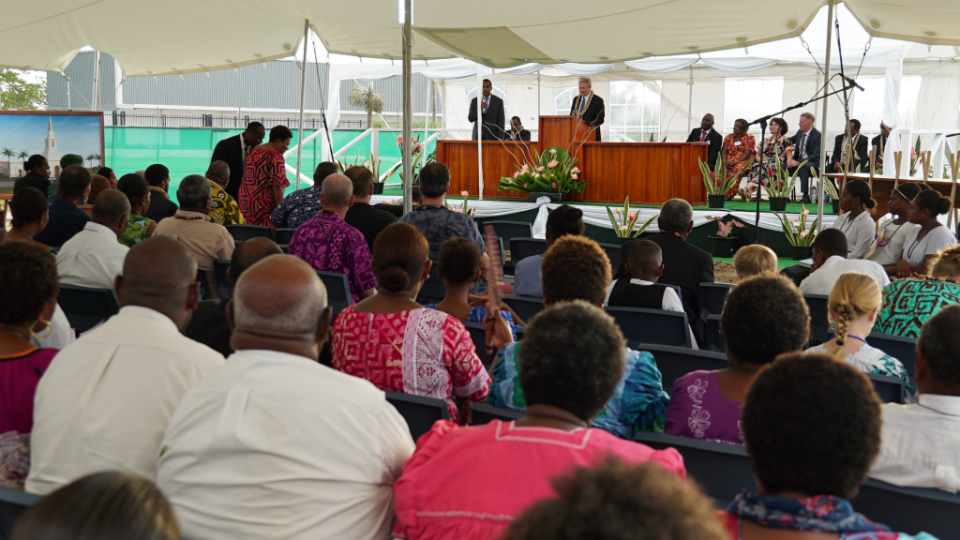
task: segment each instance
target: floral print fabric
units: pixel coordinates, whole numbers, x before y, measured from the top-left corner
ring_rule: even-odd
[[[135,245],[141,242],[147,238],[147,232],[150,226],[156,222],[149,218],[139,215],[131,214],[129,224],[127,228],[124,232],[118,239],[119,243],[131,248]]]
[[[916,388],[911,385],[905,369],[900,361],[888,355],[879,349],[864,344],[855,354],[845,354],[845,361],[865,373],[882,375],[900,378],[904,381],[903,402],[908,403],[912,402],[916,394]],[[806,353],[830,354],[823,343],[807,350]]]
[[[277,228],[297,228],[304,223],[314,218],[323,209],[320,200],[320,186],[316,185],[311,187],[298,190],[285,197],[272,213],[270,219]]]
[[[211,189],[211,205],[209,213],[210,220],[214,223],[225,226],[232,224],[245,224],[246,222],[242,214],[240,213],[239,206],[235,199],[224,190],[216,183],[208,179]]]
[[[756,144],[754,136],[749,134],[744,135],[739,141],[735,141],[733,133],[725,137],[723,144],[723,149],[726,150],[731,160],[739,160],[749,151],[756,151]],[[744,169],[748,161],[742,161],[731,167],[726,167],[726,179],[730,179],[737,173]],[[737,192],[738,186],[734,185],[727,194],[728,198],[733,196]],[[739,146],[735,143],[740,142]]]
[[[364,238],[360,232],[345,223],[339,215],[328,212],[321,212],[314,218],[297,229],[290,241],[288,253],[300,258],[317,270],[340,273],[346,275],[354,303],[360,301],[360,293],[374,288],[378,283],[371,267],[371,254]]]
[[[271,226],[270,216],[277,204],[274,197],[273,186],[279,186],[284,189],[290,185],[285,173],[285,162],[282,154],[275,150],[256,146],[249,154],[246,161],[243,179],[238,193],[240,211],[248,224],[264,226]]]
[[[723,398],[719,389],[717,371],[696,371],[676,379],[669,404],[666,410],[666,425],[663,433],[711,441],[716,441],[742,445],[743,443],[740,427],[740,417],[742,404]]]
[[[960,303],[960,285],[947,281],[905,279],[893,282],[883,289],[883,303],[872,331],[881,333],[918,339],[922,325],[941,309],[948,305]]]

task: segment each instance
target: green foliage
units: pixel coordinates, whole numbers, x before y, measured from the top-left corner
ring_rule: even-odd
[[[22,79],[16,71],[4,69],[0,69],[0,110],[40,110],[46,106],[47,90],[46,82],[36,83],[29,83]]]
[[[780,198],[788,198],[793,192],[801,169],[807,163],[807,159],[801,162],[793,173],[789,173],[788,169],[783,167],[778,155],[776,158],[776,175],[773,174],[774,168],[768,168],[768,179],[766,189],[768,193],[769,197]]]
[[[517,166],[517,172],[511,177],[504,177],[499,180],[498,190],[512,190],[524,192],[583,193],[586,184],[586,180],[579,180],[580,170],[575,166],[579,159],[572,157],[564,148],[554,146],[547,149],[542,155],[533,150],[533,162]]]
[[[739,183],[740,177],[749,170],[754,160],[750,158],[742,169],[726,180],[726,175],[725,164],[722,158],[717,160],[715,167],[715,171],[710,171],[709,166],[698,157],[698,161],[703,177],[703,181],[708,195],[724,195]],[[718,181],[714,179],[724,179]]]
[[[623,209],[617,208],[612,211],[610,207],[606,207],[613,230],[618,238],[637,238],[642,234],[660,214],[653,215],[642,224],[639,229],[634,230],[639,218],[639,212],[631,212],[629,202],[629,196],[627,196],[624,202]]]
[[[807,247],[812,246],[817,235],[817,229],[819,218],[815,219],[809,228],[807,226],[807,218],[810,212],[801,204],[802,209],[799,222],[795,218],[791,217],[785,219],[781,213],[773,212],[781,222],[784,234],[791,246],[798,247]]]

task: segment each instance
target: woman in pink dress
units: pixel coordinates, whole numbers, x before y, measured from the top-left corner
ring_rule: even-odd
[[[55,259],[46,249],[37,244],[17,241],[0,244],[0,486],[21,488],[29,470],[29,436],[32,431],[34,396],[37,385],[56,353],[57,349],[41,349],[34,345],[31,338],[35,339],[34,329],[46,325],[49,333],[49,322],[56,308],[59,283]]]
[[[522,371],[519,377],[526,408],[523,418],[510,422],[496,421],[480,426],[458,427],[450,421],[437,421],[430,432],[420,437],[415,453],[404,465],[401,477],[394,485],[394,500],[397,522],[392,536],[408,540],[492,540],[500,537],[513,519],[534,502],[553,495],[550,480],[579,466],[593,467],[612,455],[629,464],[653,461],[682,478],[686,475],[680,454],[673,449],[659,451],[591,427],[591,421],[612,397],[626,370],[626,343],[613,318],[585,301],[562,302],[539,314],[528,327],[519,355]],[[509,341],[509,330],[502,328],[493,342]]]
[[[472,402],[484,402],[490,390],[490,377],[480,361],[469,333],[459,320],[443,312],[422,307],[415,300],[422,283],[430,275],[429,244],[417,228],[405,223],[395,223],[384,229],[377,237],[373,247],[373,264],[377,279],[377,294],[347,308],[337,316],[331,348],[333,367],[342,372],[368,380],[380,389],[445,400],[455,423],[463,424]]]
[[[290,185],[286,176],[284,154],[288,148],[293,134],[286,126],[276,126],[271,129],[268,142],[254,148],[246,158],[244,174],[239,191],[239,209],[248,224],[273,227],[269,218],[274,209],[283,199],[285,188]]]
[[[737,119],[734,124],[734,132],[725,137],[722,148],[721,157],[724,161],[726,173],[726,179],[730,179],[742,171],[746,166],[748,161],[754,156],[756,149],[755,137],[747,133],[749,127],[747,121],[743,119]],[[734,185],[726,195],[727,200],[733,199],[738,190],[738,185]]]

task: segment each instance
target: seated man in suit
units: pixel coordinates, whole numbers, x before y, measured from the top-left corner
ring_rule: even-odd
[[[514,141],[524,141],[529,142],[531,139],[531,133],[522,126],[521,119],[517,116],[513,116],[511,119],[511,129],[506,134],[506,139]]]
[[[639,240],[630,247],[628,261],[625,265],[626,277],[613,280],[607,289],[604,307],[628,307],[680,312],[684,312],[684,307],[676,291],[671,287],[657,283],[664,270],[661,248],[653,242],[646,240]],[[690,330],[691,347],[698,349],[696,340]]]
[[[482,127],[482,140],[496,141],[503,137],[505,121],[505,113],[502,99],[492,94],[493,85],[489,79],[483,79],[481,105]],[[478,140],[477,99],[471,99],[468,120],[473,123],[472,140]]]
[[[703,118],[701,122],[701,127],[693,129],[686,141],[687,143],[702,142],[707,142],[709,143],[707,160],[710,170],[714,170],[715,165],[723,144],[723,136],[713,129],[714,123],[714,115],[707,113]]]
[[[877,148],[876,155],[875,164],[878,169],[883,169],[883,161],[884,153],[887,141],[891,132],[890,128],[881,122],[880,127],[880,135],[878,135],[871,140],[871,145]]]
[[[579,95],[573,100],[570,115],[578,117],[579,119],[595,128],[595,140],[600,143],[601,137],[600,126],[604,123],[605,111],[604,100],[592,92],[592,80],[588,77],[581,77],[579,81]]]
[[[836,135],[834,149],[831,158],[831,170],[839,172],[842,170],[842,165],[846,163],[846,154],[851,148],[853,149],[849,164],[848,172],[868,172],[869,162],[869,157],[867,145],[867,138],[860,134],[861,124],[859,120],[855,119],[851,119],[849,128],[850,140],[847,139],[847,133]]]
[[[802,162],[806,161],[805,165],[801,168],[799,174],[802,196],[802,202],[807,204],[811,202],[809,195],[809,180],[811,176],[816,176],[820,160],[821,134],[814,126],[815,116],[807,111],[801,114],[799,123],[800,129],[791,141],[796,149],[794,156],[787,164],[789,172],[793,174]]]
[[[687,242],[686,239],[693,227],[693,210],[691,205],[683,199],[670,199],[663,204],[658,221],[659,233],[645,239],[654,242],[661,248],[664,270],[659,280],[660,283],[679,286],[681,290],[681,300],[697,342],[701,344],[705,343],[704,323],[700,317],[699,296],[699,283],[714,283],[714,263],[711,255]],[[629,254],[632,247],[639,240],[631,240],[623,244],[622,251]],[[623,260],[617,272],[616,278],[628,277]]]

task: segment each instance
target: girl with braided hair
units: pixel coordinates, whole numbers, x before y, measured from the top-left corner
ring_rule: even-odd
[[[917,391],[910,385],[908,376],[900,361],[869,345],[867,339],[880,309],[882,298],[881,288],[871,276],[857,272],[846,272],[839,277],[828,298],[829,315],[835,331],[835,337],[823,344],[808,349],[806,353],[819,353],[831,355],[838,361],[844,361],[865,373],[869,373],[897,377],[904,381],[904,402],[910,400]]]

